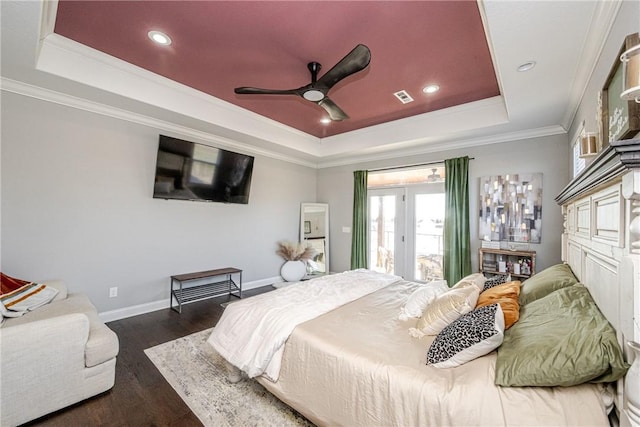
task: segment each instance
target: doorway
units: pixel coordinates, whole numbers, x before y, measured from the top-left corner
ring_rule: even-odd
[[[443,278],[442,265],[444,249],[443,234],[445,204],[443,170],[441,174],[429,174],[425,172],[423,182],[377,188],[368,188],[368,198],[369,268],[375,271],[398,275],[407,280],[425,282]],[[415,169],[410,173],[415,177]]]
[[[445,208],[444,185],[427,185],[409,189],[409,198],[408,214],[413,216],[409,222],[413,226],[408,231],[407,246],[411,248],[410,254],[411,270],[412,277],[407,280],[426,282],[443,278],[443,255],[444,251],[443,236]]]

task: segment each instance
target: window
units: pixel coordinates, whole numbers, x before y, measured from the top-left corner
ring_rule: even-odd
[[[580,144],[579,139],[574,142],[572,151],[573,165],[573,177],[577,176],[586,166],[585,158],[580,158]]]
[[[585,122],[583,121],[574,138],[571,145],[572,149],[573,171],[573,177],[576,177],[586,166],[585,159],[580,157],[580,137],[585,131]]]

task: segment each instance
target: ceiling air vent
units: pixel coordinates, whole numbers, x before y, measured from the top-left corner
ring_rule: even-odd
[[[404,104],[406,104],[414,101],[414,100],[405,90],[401,90],[393,94]]]

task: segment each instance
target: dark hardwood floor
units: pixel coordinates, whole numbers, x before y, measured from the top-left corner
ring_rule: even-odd
[[[58,426],[62,427],[83,426],[202,426],[202,424],[163,377],[144,353],[144,349],[215,326],[224,309],[219,304],[238,298],[226,296],[196,302],[183,306],[181,315],[169,308],[108,323],[109,327],[118,335],[120,347],[117,359],[115,385],[112,389],[99,395],[26,424],[30,426]],[[273,290],[271,286],[244,291],[242,295],[248,297]]]

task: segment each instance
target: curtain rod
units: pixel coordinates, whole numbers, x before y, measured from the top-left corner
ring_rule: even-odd
[[[384,171],[400,169],[407,168],[422,166],[427,166],[437,164],[444,164],[444,160],[439,160],[441,161],[433,161],[429,162],[412,164],[399,166],[390,167],[382,168],[368,169],[367,171],[369,172],[373,172]],[[474,160],[475,158],[470,156],[469,160]]]

